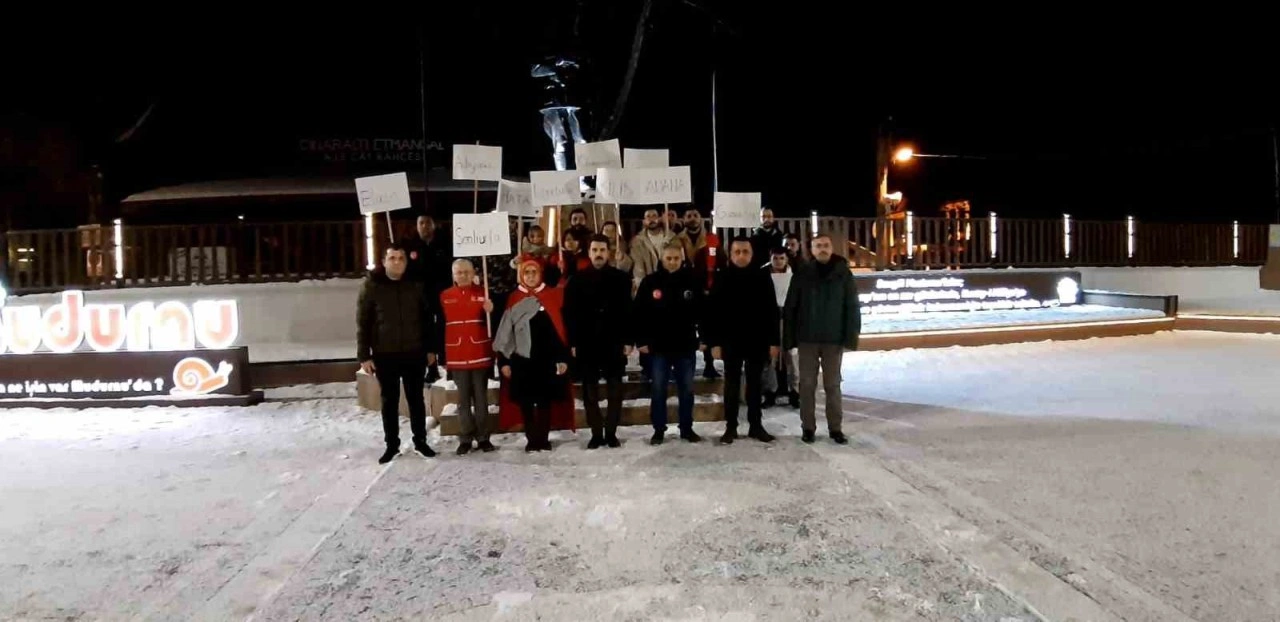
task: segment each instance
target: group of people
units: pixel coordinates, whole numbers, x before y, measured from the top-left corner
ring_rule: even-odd
[[[768,208],[754,234],[731,239],[725,254],[716,233],[705,229],[698,209],[688,208],[676,228],[655,209],[646,210],[642,230],[626,245],[613,222],[596,232],[587,227],[585,212],[574,212],[558,248],[548,247],[541,227],[531,227],[515,257],[456,258],[428,215],[419,217],[416,238],[387,247],[380,270],[370,273],[359,294],[357,321],[357,356],[365,373],[375,375],[380,385],[386,451],[379,460],[384,464],[399,454],[400,385],[405,388],[415,451],[428,458],[436,454],[426,442],[424,382],[438,377],[435,367],[441,362],[458,389],[457,413],[461,426],[457,454],[496,450],[489,437],[508,423],[522,422],[529,452],[551,450],[550,429],[574,426],[572,380],[581,381],[583,403],[591,435],[587,448],[616,447],[628,357],[637,350],[650,385],[651,445],[661,445],[666,437],[668,383],[676,383],[678,437],[691,443],[703,440],[693,429],[694,375],[698,351],[704,352],[704,375],[715,376],[714,360],[724,361],[723,444],[739,439],[739,414],[744,383],[748,438],[768,443],[776,439],[763,426],[762,412],[782,396],[800,410],[803,442],[815,442],[817,377],[821,367],[828,434],[835,443],[847,443],[841,428],[840,368],[843,351],[856,349],[860,328],[857,294],[847,261],[835,253],[830,236],[814,235],[806,258],[796,237],[782,234]],[[498,418],[489,413],[488,385],[496,367],[502,385]],[[477,277],[478,260],[488,266],[488,293]],[[605,411],[600,405],[603,383]]]

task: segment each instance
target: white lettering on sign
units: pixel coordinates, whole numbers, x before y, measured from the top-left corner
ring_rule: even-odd
[[[453,245],[454,257],[464,257],[498,255],[508,255],[512,253],[512,246],[508,218],[508,214],[500,211],[482,214],[455,214],[453,221]]]
[[[1030,297],[1027,289],[1015,286],[967,287],[963,278],[950,277],[930,278],[877,278],[872,292],[859,293],[859,302],[865,314],[898,314],[961,311],[980,311],[1047,308],[1075,304],[1079,297],[1079,284],[1072,278],[1061,278],[1056,285],[1057,298],[1042,300]]]
[[[582,172],[570,170],[571,171],[534,171],[530,172],[532,199],[533,203],[537,206],[577,205],[582,203],[581,180]]]
[[[464,180],[501,181],[502,159],[502,147],[492,146],[455,144],[453,148],[453,180]]]
[[[541,216],[541,207],[533,204],[532,184],[505,180],[500,180],[496,211],[506,212],[513,216],[536,218]]]
[[[126,310],[123,304],[85,304],[83,291],[62,292],[60,302],[43,311],[36,305],[11,305],[0,310],[0,353],[29,354],[37,352],[42,347],[50,353],[71,353],[85,346],[96,352],[190,350],[198,344],[205,349],[224,349],[232,347],[238,336],[238,311],[236,300],[200,300],[189,306],[179,301],[167,301],[157,304],[147,301],[137,303]]]
[[[656,204],[687,203],[692,201],[692,189],[689,166],[672,167],[647,169],[628,169],[602,168],[597,171],[597,201],[603,203],[634,204]]]
[[[714,199],[714,222],[717,227],[730,228],[750,228],[759,226],[761,222],[761,194],[757,192],[753,193],[738,193],[716,192]]]
[[[601,168],[622,168],[622,157],[620,143],[616,138],[610,140],[592,143],[574,144],[575,158],[575,166],[578,170],[591,172]]]
[[[624,149],[624,155],[623,168],[664,168],[669,166],[669,150],[665,149],[629,149]],[[595,168],[609,168],[611,167],[597,167]]]
[[[355,179],[356,190],[361,214],[370,214],[408,208],[412,206],[406,173],[401,172],[383,175],[359,178]]]

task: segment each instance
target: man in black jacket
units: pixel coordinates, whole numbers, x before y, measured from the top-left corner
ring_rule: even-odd
[[[683,247],[678,241],[663,247],[659,269],[644,278],[638,288],[633,309],[636,331],[636,346],[641,353],[651,355],[651,421],[655,429],[651,445],[662,445],[667,423],[667,379],[673,376],[676,383],[679,407],[678,414],[680,437],[690,443],[703,440],[693,430],[693,380],[694,358],[699,342],[698,332],[701,316],[705,281],[700,282],[683,263]]]
[[[724,412],[726,428],[720,442],[730,444],[737,439],[738,411],[743,369],[745,364],[747,410],[749,437],[766,443],[775,440],[762,426],[761,395],[762,370],[768,360],[777,358],[779,353],[778,310],[772,280],[768,273],[754,266],[751,242],[747,237],[737,237],[730,244],[730,263],[718,274],[710,294],[704,334],[714,356],[723,360],[725,365]]]
[[[625,370],[626,358],[631,353],[630,336],[631,276],[609,265],[609,238],[595,233],[589,240],[588,255],[592,265],[568,281],[565,292],[565,325],[569,344],[583,388],[583,400],[592,435],[587,449],[595,449],[605,444],[615,448],[620,446],[616,433],[622,406],[622,377]],[[607,417],[602,421],[599,403],[599,381],[602,377],[606,381]]]
[[[761,210],[761,226],[754,230],[751,237],[751,244],[753,252],[752,265],[758,267],[765,265],[769,262],[769,254],[774,247],[784,246],[784,234],[778,227],[773,211],[766,207]]]
[[[402,241],[408,259],[407,278],[423,283],[426,294],[433,302],[438,300],[440,293],[452,286],[452,249],[449,237],[439,231],[433,218],[428,215],[419,215],[416,221],[416,235]],[[431,383],[439,378],[439,372],[435,364],[430,364],[428,369],[426,382]]]
[[[860,329],[860,314],[857,290],[846,258],[833,254],[831,237],[817,234],[811,242],[812,261],[794,273],[785,303],[783,347],[787,349],[799,348],[799,388],[801,403],[802,440],[809,444],[815,440],[816,382],[819,365],[822,369],[823,387],[826,396],[825,414],[831,439],[840,445],[848,442],[842,431],[841,366],[843,352],[856,350]]]
[[[381,391],[381,409],[386,449],[378,463],[386,464],[400,453],[399,418],[400,382],[404,384],[415,451],[427,458],[436,454],[426,443],[425,406],[423,396],[425,367],[436,360],[434,318],[436,306],[426,292],[423,283],[406,278],[408,260],[404,247],[393,243],[385,252],[382,272],[376,272],[367,277],[359,294],[357,310],[357,358],[364,373],[376,375]]]

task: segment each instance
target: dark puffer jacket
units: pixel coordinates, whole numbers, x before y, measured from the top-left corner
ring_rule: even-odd
[[[750,266],[741,269],[731,263],[719,272],[708,300],[707,317],[703,333],[704,341],[710,346],[726,347],[756,356],[766,353],[769,347],[779,345],[778,320],[778,308],[772,280],[768,272],[758,267]]]
[[[379,355],[439,352],[434,338],[435,332],[434,320],[436,306],[427,294],[424,283],[406,278],[391,280],[380,270],[366,278],[359,293],[357,312],[357,359],[362,362]]]
[[[677,355],[691,354],[698,349],[699,341],[698,331],[703,312],[705,280],[698,280],[689,268],[683,267],[673,273],[661,267],[655,272],[645,277],[639,286],[632,310],[635,327],[635,346],[640,347],[648,346],[652,354]]]
[[[829,268],[820,272],[817,261],[811,261],[794,271],[784,308],[784,329],[783,346],[788,349],[804,344],[840,345],[849,350],[856,350],[861,326],[857,289],[846,258],[836,255],[829,260]]]

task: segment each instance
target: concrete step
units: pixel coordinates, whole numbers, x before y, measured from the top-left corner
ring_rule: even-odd
[[[723,406],[719,393],[710,395],[695,395],[693,414],[694,421],[703,422],[723,421]],[[651,426],[650,413],[650,406],[647,399],[624,400],[620,421],[621,426]],[[460,420],[456,413],[456,405],[450,403],[436,419],[442,436],[455,436],[461,431]],[[678,422],[678,404],[676,398],[672,397],[668,399],[668,424],[674,428]],[[578,400],[575,417],[576,427],[580,429],[589,429],[586,419],[585,410]],[[506,429],[500,430],[499,433],[518,432],[523,430],[522,424]],[[490,406],[491,416],[497,417],[497,406]],[[600,405],[603,413],[607,405],[602,401]]]

